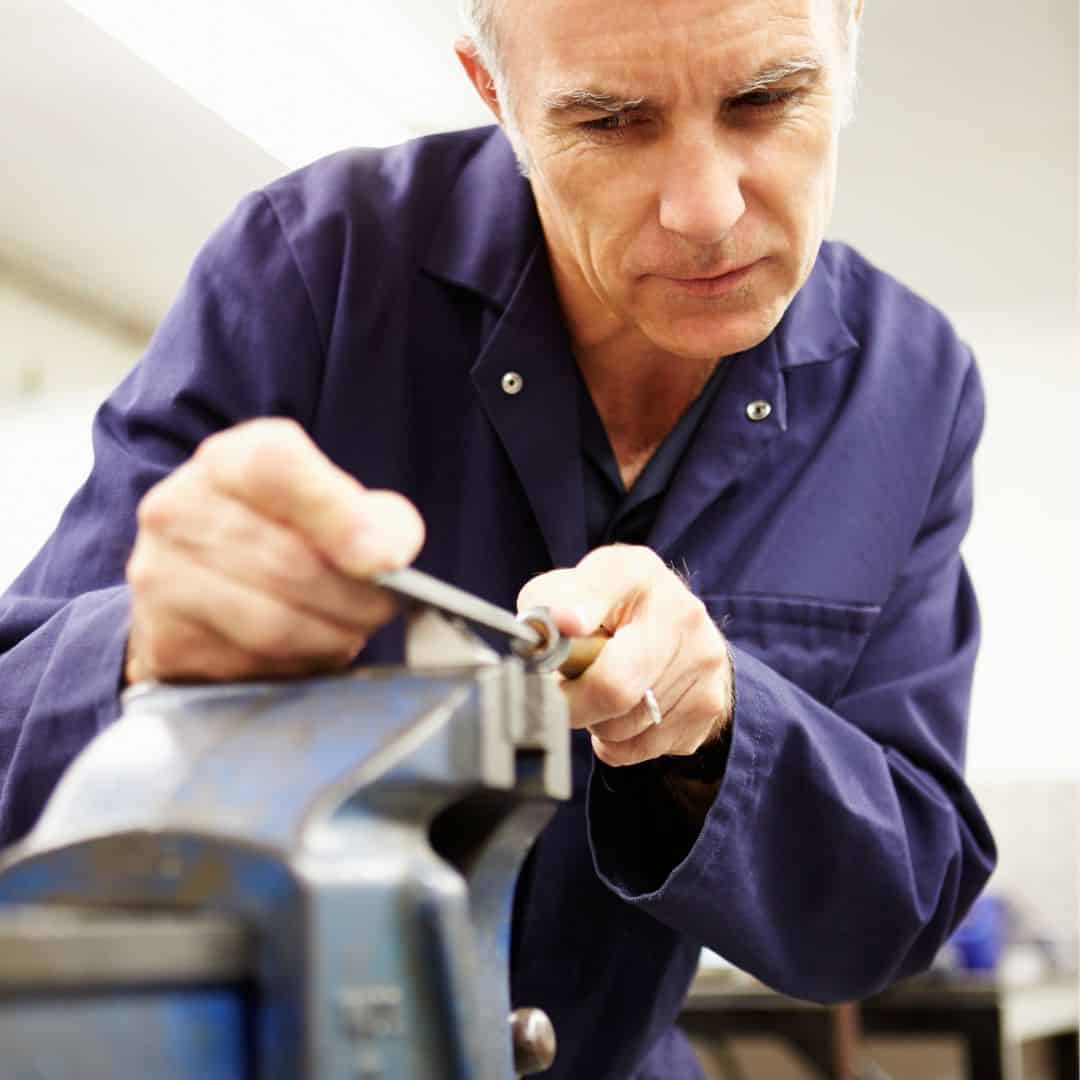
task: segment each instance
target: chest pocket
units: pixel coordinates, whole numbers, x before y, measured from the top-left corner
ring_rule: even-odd
[[[880,613],[879,605],[837,603],[804,598],[765,594],[708,594],[701,598],[713,619],[732,643],[754,656],[825,704],[831,704],[841,692]]]

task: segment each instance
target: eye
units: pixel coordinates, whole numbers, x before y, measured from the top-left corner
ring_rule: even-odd
[[[635,114],[629,111],[622,111],[584,122],[580,125],[587,133],[611,136],[619,136],[628,128],[634,126],[640,122],[640,118],[635,119]]]
[[[793,100],[799,91],[793,88],[772,90],[756,90],[741,95],[735,99],[733,103],[734,107],[759,111],[765,111],[783,106]]]

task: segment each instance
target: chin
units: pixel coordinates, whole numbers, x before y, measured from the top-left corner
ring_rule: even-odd
[[[673,296],[669,290],[651,288],[638,295],[636,324],[647,338],[664,351],[689,360],[707,361],[748,350],[763,342],[779,323],[794,293],[788,280],[779,280],[778,268],[761,266],[758,270],[757,279],[728,294],[710,299]]]
[[[726,313],[720,316],[690,318],[685,316],[659,325],[642,327],[647,337],[665,351],[688,360],[707,361],[752,349],[766,339],[780,321],[784,308],[780,306],[775,309],[749,311],[744,313]]]

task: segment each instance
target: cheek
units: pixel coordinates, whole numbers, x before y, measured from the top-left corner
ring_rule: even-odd
[[[634,169],[625,166],[615,167],[612,157],[589,160],[586,155],[567,155],[565,160],[546,163],[537,177],[543,188],[543,197],[548,206],[556,209],[563,246],[571,248],[580,264],[588,269],[590,276],[602,278],[608,289],[615,287],[614,279],[625,266],[639,236],[646,230],[653,200]]]
[[[804,128],[795,138],[775,139],[760,145],[751,162],[749,173],[752,178],[754,200],[769,226],[778,233],[792,257],[800,262],[816,250],[831,209],[835,184],[836,162],[836,141],[830,129],[816,126]]]

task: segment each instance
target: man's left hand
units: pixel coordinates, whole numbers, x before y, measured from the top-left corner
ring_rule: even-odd
[[[518,596],[518,611],[540,606],[547,607],[561,632],[577,636],[605,630],[613,636],[597,660],[582,677],[564,683],[573,728],[590,730],[595,756],[610,766],[631,766],[666,755],[689,755],[720,736],[731,721],[733,706],[733,673],[726,641],[701,602],[663,561],[647,547],[617,545],[595,549],[574,568],[552,571],[530,581]],[[656,725],[644,698],[651,688],[663,719]]]

